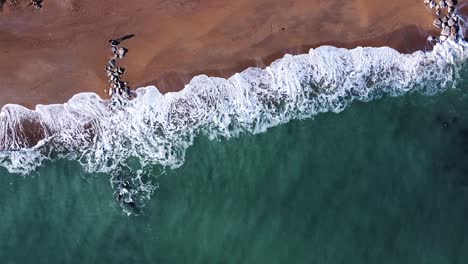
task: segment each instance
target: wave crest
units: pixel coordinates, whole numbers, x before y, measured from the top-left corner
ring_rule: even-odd
[[[416,91],[430,95],[438,93],[454,86],[462,63],[466,60],[468,43],[447,41],[442,44],[437,44],[431,52],[418,51],[412,54],[402,54],[389,47],[344,49],[327,46],[311,49],[308,54],[284,56],[265,69],[250,68],[227,79],[202,75],[195,77],[180,92],[162,94],[153,86],[136,89],[136,99],[122,103],[115,99],[107,101],[92,93],[77,94],[64,105],[38,105],[34,111],[15,105],[5,105],[0,114],[0,165],[14,173],[27,174],[34,170],[46,160],[61,158],[77,159],[88,172],[114,173],[125,168],[139,175],[139,190],[150,194],[153,190],[141,176],[149,165],[159,164],[165,167],[176,168],[183,164],[186,150],[193,142],[195,135],[202,133],[213,139],[236,137],[245,132],[256,134],[294,119],[308,118],[323,112],[340,112],[355,100],[368,101],[387,95],[397,96]]]

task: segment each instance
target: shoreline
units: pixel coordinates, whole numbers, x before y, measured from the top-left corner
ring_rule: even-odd
[[[406,27],[376,38],[365,40],[361,40],[353,42],[326,42],[304,45],[292,48],[285,48],[279,51],[273,53],[263,58],[252,59],[239,62],[237,65],[223,68],[213,68],[188,72],[168,72],[161,74],[160,78],[140,83],[137,87],[143,87],[152,85],[157,87],[163,93],[181,91],[187,83],[194,77],[200,75],[206,75],[210,77],[215,77],[228,78],[235,74],[240,72],[250,67],[265,68],[275,61],[282,58],[286,55],[296,55],[308,53],[310,49],[314,49],[323,46],[331,46],[339,48],[352,49],[359,47],[370,47],[374,48],[385,47],[389,47],[403,54],[410,54],[419,51],[431,51],[433,47],[426,42],[427,37],[437,34],[435,30],[425,31],[421,28],[415,25],[411,25]],[[407,41],[401,41],[403,37]]]
[[[260,133],[266,129],[298,118],[311,117],[324,112],[341,112],[355,101],[367,101],[377,99],[384,95],[399,96],[412,92],[434,95],[449,88],[451,82],[457,78],[457,65],[467,58],[468,43],[447,41],[430,52],[418,52],[408,55],[389,48],[353,49],[342,49],[329,46],[321,48],[310,55],[312,59],[306,54],[295,56],[294,62],[287,58],[274,63],[271,70],[247,70],[246,75],[235,75],[233,80],[220,79],[212,80],[205,76],[196,79],[192,86],[177,94],[163,95],[153,87],[142,87],[134,102],[128,101],[128,105],[114,97],[111,101],[101,98],[95,93],[79,93],[65,104],[37,105],[34,111],[19,105],[5,105],[0,113],[1,128],[0,135],[0,154],[4,151],[19,151],[19,155],[30,155],[29,149],[43,158],[43,152],[52,150],[65,153],[76,153],[92,147],[98,142],[104,147],[113,145],[114,137],[122,137],[126,143],[129,135],[137,142],[143,136],[139,127],[158,142],[168,136],[168,140],[186,129],[190,131],[207,128],[223,137],[243,132]],[[24,171],[15,165],[16,161],[10,164],[4,159],[9,169],[18,172]],[[444,60],[444,54],[453,60]],[[52,148],[42,148],[50,143]],[[445,73],[439,76],[433,72]],[[230,125],[235,126],[231,132]]]
[[[426,10],[422,1],[416,0],[410,2],[399,0],[389,3],[383,0],[370,1],[366,0],[355,1],[335,0],[326,2],[305,0],[289,1],[263,0],[253,3],[243,0],[234,3],[222,0],[186,1],[180,0],[169,3],[161,0],[138,0],[130,5],[124,1],[118,0],[98,6],[91,0],[69,1],[69,6],[58,0],[49,0],[39,12],[29,8],[8,11],[8,5],[0,15],[0,45],[5,48],[0,54],[0,82],[4,91],[0,101],[0,107],[6,104],[18,104],[32,109],[38,104],[63,103],[79,92],[95,92],[103,98],[107,97],[104,91],[108,85],[104,68],[108,52],[107,40],[126,34],[135,34],[136,38],[124,43],[130,50],[125,63],[128,70],[126,74],[132,89],[153,84],[162,92],[179,91],[193,77],[200,74],[219,77],[227,77],[249,67],[263,67],[287,54],[306,53],[309,49],[324,45],[330,45],[341,48],[353,48],[359,46],[388,46],[406,54],[425,49],[426,37],[436,32],[431,25],[433,17],[431,10]]]
[[[303,45],[299,47],[283,49],[263,58],[241,61],[236,65],[224,68],[208,69],[203,69],[191,72],[163,72],[159,78],[153,80],[137,83],[136,87],[132,87],[132,91],[149,86],[155,86],[163,94],[170,92],[177,92],[183,90],[186,85],[195,77],[201,75],[206,75],[210,77],[218,77],[227,79],[231,77],[235,74],[252,67],[265,69],[275,61],[282,58],[286,55],[298,55],[308,53],[310,49],[315,49],[322,46],[332,46],[337,48],[352,49],[359,47],[369,47],[374,48],[385,47],[389,47],[403,54],[410,54],[419,51],[431,51],[433,47],[426,43],[427,37],[434,34],[435,31],[429,33],[420,28],[415,25],[411,25],[380,37],[368,40],[363,40],[349,43],[343,42],[326,42],[315,44]],[[61,104],[65,103],[75,95],[88,92],[95,93],[105,100],[109,99],[106,92],[98,90],[91,90],[89,91],[79,91],[69,96],[69,98],[62,102],[35,103],[18,104],[20,103],[10,103],[0,104],[0,109],[7,105],[18,105],[34,112],[37,105],[46,105]],[[399,39],[407,37],[411,38],[412,42],[404,42]]]

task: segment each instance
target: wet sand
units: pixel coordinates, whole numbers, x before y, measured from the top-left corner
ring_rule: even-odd
[[[9,102],[33,107],[37,104],[64,103],[75,93],[93,91],[104,97],[108,84],[104,66],[110,54],[108,40],[128,34],[137,35],[123,44],[131,50],[121,64],[128,69],[125,78],[129,80],[133,88],[153,84],[164,92],[180,90],[194,76],[202,73],[214,76],[227,77],[250,66],[264,66],[288,53],[296,54],[306,52],[310,48],[327,44],[340,47],[352,48],[358,46],[389,46],[406,53],[425,48],[428,34],[435,34],[432,26],[433,12],[425,8],[421,0],[331,0],[327,1],[311,0],[238,0],[234,1],[214,0],[44,0],[44,7],[40,10],[25,6],[27,1],[14,7],[6,0],[0,14],[0,85],[2,92],[0,107]]]

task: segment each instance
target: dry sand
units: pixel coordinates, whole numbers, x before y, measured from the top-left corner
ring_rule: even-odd
[[[125,42],[130,51],[122,63],[128,69],[125,78],[131,81],[132,87],[154,84],[163,92],[179,90],[195,75],[202,73],[225,77],[250,66],[264,66],[287,53],[304,53],[310,48],[326,44],[349,48],[357,46],[390,46],[402,52],[410,52],[425,48],[425,40],[431,27],[433,13],[425,8],[421,0],[197,0],[44,0],[44,8],[36,10],[31,6],[25,7],[27,1],[6,0],[0,15],[0,106],[10,102],[32,107],[37,104],[62,103],[78,92],[93,91],[105,97],[104,89],[108,87],[104,66],[110,54],[107,40],[134,33],[136,37]],[[9,3],[17,2],[16,6]]]

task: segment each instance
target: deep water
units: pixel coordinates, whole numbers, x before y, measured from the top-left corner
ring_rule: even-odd
[[[468,87],[464,84],[436,96],[411,95],[397,98],[386,98],[366,103],[355,103],[340,114],[329,113],[319,115],[314,119],[294,121],[257,135],[246,134],[237,139],[212,141],[201,135],[188,150],[184,165],[177,170],[167,170],[157,178],[160,187],[139,216],[127,216],[114,201],[108,175],[100,174],[93,175],[85,174],[77,162],[62,160],[47,163],[32,175],[24,177],[11,174],[0,168],[0,263],[262,263],[468,263]]]

